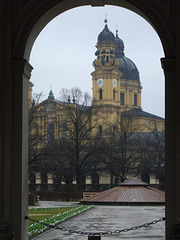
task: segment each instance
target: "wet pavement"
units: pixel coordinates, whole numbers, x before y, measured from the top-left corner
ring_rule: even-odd
[[[96,204],[93,208],[58,225],[67,229],[76,230],[86,232],[92,232],[111,231],[120,230],[125,228],[129,228],[151,222],[159,219],[165,216],[165,206],[97,206]],[[151,239],[164,240],[165,238],[165,221],[162,221],[144,228],[139,229],[126,232],[119,234],[113,234],[105,235],[101,236],[101,240],[111,240],[124,239],[133,240],[137,239],[146,240],[153,240]],[[61,240],[59,239],[68,240],[88,240],[88,236],[74,233],[64,232],[57,230],[50,230],[32,239],[34,240]],[[74,205],[77,203],[61,202],[40,202],[40,207],[61,206]]]

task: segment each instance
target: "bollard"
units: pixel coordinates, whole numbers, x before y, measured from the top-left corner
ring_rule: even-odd
[[[101,236],[88,236],[88,240],[101,240]]]

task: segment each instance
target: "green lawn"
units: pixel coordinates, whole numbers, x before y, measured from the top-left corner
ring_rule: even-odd
[[[72,208],[68,208],[64,207],[62,208],[51,208],[29,209],[28,214],[28,216],[35,220],[41,221],[42,220],[50,218],[55,215],[64,213],[65,212],[69,212],[67,211],[74,209]],[[30,225],[34,223],[30,220],[28,220],[28,225]]]
[[[41,223],[36,222],[29,220],[28,221],[28,225],[29,225],[28,229],[28,233],[29,237],[34,236],[32,235],[38,234],[42,232],[49,227],[46,225],[50,225],[53,226],[74,216],[87,210],[91,208],[93,206],[81,205],[77,205],[79,206],[68,207],[64,207],[44,208],[30,208],[28,213],[28,217],[32,218],[34,220],[40,221]]]

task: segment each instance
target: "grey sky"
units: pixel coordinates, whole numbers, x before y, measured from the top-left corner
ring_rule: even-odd
[[[90,74],[93,70],[92,62],[96,58],[94,54],[96,50],[95,46],[97,42],[97,37],[104,27],[105,14],[107,13],[108,25],[109,29],[115,34],[117,26],[119,37],[124,41],[125,49],[125,56],[131,59],[136,65],[140,73],[140,80],[142,84],[142,110],[164,117],[164,74],[161,68],[160,59],[164,54],[160,40],[154,29],[150,26],[148,22],[138,15],[126,9],[112,6],[100,7],[95,8],[87,6],[73,9],[63,13],[51,21],[42,31],[35,42],[31,53],[30,62],[34,68],[31,80],[34,84],[33,91],[37,93],[42,91],[47,98],[51,84],[55,98],[59,98],[59,93],[62,88],[71,88],[76,86],[92,94],[92,79]]]

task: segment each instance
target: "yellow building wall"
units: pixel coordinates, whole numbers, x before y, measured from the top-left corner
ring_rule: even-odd
[[[161,131],[165,131],[165,124],[164,119],[158,119],[142,117],[137,117],[133,118],[133,124],[135,128],[136,128],[138,132],[152,132],[154,130]]]
[[[121,93],[124,93],[124,105],[121,105],[121,111],[126,111],[130,110],[134,108],[138,108],[141,109],[141,88],[142,90],[141,83],[139,81],[123,79],[121,79],[120,82]],[[137,94],[137,106],[134,105],[134,94]]]

